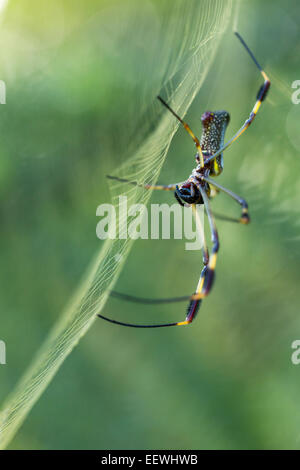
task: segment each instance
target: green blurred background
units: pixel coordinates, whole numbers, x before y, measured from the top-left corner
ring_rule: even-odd
[[[292,82],[300,78],[299,61],[300,43],[299,32],[300,4],[295,0],[241,1],[237,26],[273,80],[268,99],[248,133],[225,154],[225,171],[218,181],[244,197],[249,201],[252,223],[246,227],[219,221],[221,247],[214,290],[202,306],[196,321],[191,327],[142,331],[114,326],[98,320],[66,361],[10,445],[11,449],[107,449],[300,448],[300,409],[299,404],[300,368],[291,363],[291,342],[300,338],[299,263],[300,143],[299,139],[300,109],[291,102]],[[0,338],[6,342],[8,365],[0,367],[0,401],[5,398],[29,363],[75,290],[91,259],[101,243],[96,237],[96,206],[111,199],[105,175],[125,161],[119,145],[129,145],[129,130],[138,127],[142,112],[129,125],[128,118],[139,105],[145,111],[151,90],[151,75],[147,91],[135,70],[143,69],[143,60],[157,31],[157,22],[166,20],[173,1],[165,1],[161,17],[150,14],[160,2],[116,1],[12,1],[2,11],[1,28],[0,77],[7,85],[7,104],[1,106],[0,124],[1,260],[0,298],[1,308]],[[183,240],[136,241],[117,285],[119,291],[152,297],[189,294],[194,291],[202,267],[199,253],[185,251]],[[262,79],[228,27],[204,84],[186,116],[192,128],[200,133],[200,116],[205,109],[227,109],[231,115],[228,137],[247,119]],[[112,298],[106,305],[104,314],[126,321],[163,321],[184,318],[186,305],[182,304],[154,308],[122,303]],[[160,180],[164,183],[179,181],[188,176],[194,164],[194,146],[180,128],[172,143]],[[225,195],[213,202],[217,210],[234,216],[240,210]],[[117,41],[130,41],[131,55],[126,57],[114,49]],[[122,28],[127,12],[134,12],[130,37]],[[174,202],[171,194],[153,194],[152,202]]]

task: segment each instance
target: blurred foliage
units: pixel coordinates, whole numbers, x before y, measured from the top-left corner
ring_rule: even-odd
[[[247,227],[218,222],[221,244],[215,286],[192,327],[152,331],[123,329],[100,321],[95,324],[63,366],[12,443],[10,448],[135,448],[299,448],[300,413],[297,400],[299,369],[291,363],[291,342],[300,337],[299,302],[299,205],[300,201],[299,158],[296,135],[300,117],[291,101],[291,84],[298,76],[300,6],[296,0],[255,1],[241,3],[238,28],[270,75],[273,83],[270,94],[255,122],[244,137],[225,153],[225,170],[219,181],[248,200],[253,223]],[[0,367],[0,401],[10,391],[40,345],[78,283],[100,241],[95,237],[96,207],[110,198],[105,176],[120,164],[119,144],[124,144],[146,110],[142,108],[134,123],[128,123],[141,99],[141,108],[149,98],[141,77],[132,76],[133,64],[141,59],[146,44],[135,44],[131,57],[123,57],[117,70],[110,56],[109,40],[104,46],[98,43],[98,21],[106,25],[106,37],[112,39],[122,32],[122,14],[108,1],[49,1],[8,2],[2,22],[1,79],[8,84],[7,105],[1,107],[0,129],[1,245],[1,321],[0,338],[7,342],[8,365]],[[201,268],[201,258],[198,253],[184,251],[183,241],[137,241],[118,283],[118,290],[150,297],[187,294],[194,291]],[[247,117],[262,79],[234,36],[228,30],[205,83],[190,109],[186,119],[200,134],[200,116],[205,109],[227,109],[232,116],[227,136],[231,135]],[[122,303],[113,299],[107,304],[105,313],[116,318],[136,321],[184,319],[186,306],[182,304],[154,308]],[[161,182],[179,181],[189,175],[194,163],[194,147],[180,128],[174,139],[161,176]],[[232,215],[239,209],[223,195],[214,202],[216,208]],[[150,19],[145,33],[148,41],[155,40],[155,28]],[[173,201],[171,194],[153,194],[152,201]],[[150,10],[160,2],[145,2]],[[134,44],[135,30],[129,40]]]

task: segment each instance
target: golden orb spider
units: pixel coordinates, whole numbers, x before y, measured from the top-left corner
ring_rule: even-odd
[[[112,291],[111,295],[120,299],[145,304],[158,304],[183,301],[189,300],[188,310],[184,321],[170,323],[152,324],[132,324],[114,320],[99,314],[100,318],[115,324],[129,327],[142,328],[153,328],[188,325],[194,320],[202,301],[209,293],[212,287],[219,246],[219,239],[214,216],[211,209],[209,198],[212,187],[219,191],[226,193],[240,205],[242,209],[241,217],[237,219],[230,219],[222,216],[223,219],[234,220],[243,224],[249,223],[248,206],[246,201],[228,189],[215,182],[210,176],[217,176],[223,171],[223,152],[246,131],[254,119],[270,87],[270,80],[239,33],[234,32],[250,56],[263,77],[264,82],[258,91],[255,104],[248,118],[242,126],[229,141],[224,144],[224,136],[230,117],[228,111],[206,111],[201,117],[203,129],[200,141],[194,134],[188,124],[182,120],[170,106],[158,95],[160,101],[180,122],[192,138],[197,149],[196,160],[197,165],[188,179],[181,183],[165,185],[143,185],[113,176],[108,177],[119,181],[141,186],[147,189],[174,191],[177,201],[182,205],[191,205],[196,218],[196,204],[203,204],[208,217],[211,235],[212,247],[210,256],[205,242],[203,249],[203,267],[195,293],[191,296],[157,299],[147,299],[119,293]]]

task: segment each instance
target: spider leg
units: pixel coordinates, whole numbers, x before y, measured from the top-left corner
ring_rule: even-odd
[[[228,216],[218,213],[214,211],[213,210],[213,214],[215,218],[221,220],[234,223],[241,223],[241,220],[238,218],[236,218]]]
[[[165,298],[158,298],[152,299],[150,298],[138,297],[122,293],[115,291],[111,291],[110,294],[113,297],[118,299],[135,303],[146,304],[162,304],[180,302],[190,300],[193,298],[190,295],[177,297]],[[209,255],[205,238],[203,227],[200,219],[199,219],[195,204],[193,204],[192,207],[193,213],[196,223],[198,231],[201,232],[201,235],[203,243],[202,249],[203,255],[203,261],[204,265],[207,265],[209,261]]]
[[[252,59],[256,66],[259,70],[264,80],[264,82],[258,91],[256,101],[254,106],[248,118],[242,126],[230,140],[221,148],[214,154],[210,157],[206,159],[205,164],[214,159],[218,156],[242,135],[249,127],[255,118],[260,107],[262,103],[266,97],[271,84],[270,80],[254,56],[252,52],[246,44],[242,37],[236,32],[234,32]]]
[[[126,294],[120,293],[116,291],[111,291],[110,294],[112,297],[117,298],[121,300],[137,303],[146,304],[157,304],[172,303],[177,302],[186,301],[191,299],[191,296],[185,296],[169,298],[158,298],[154,299],[148,298],[138,297]]]
[[[135,324],[122,322],[108,318],[100,314],[96,315],[100,318],[112,323],[127,327],[142,328],[154,328],[174,326],[184,326],[190,324],[196,316],[203,298],[207,296],[212,286],[213,279],[216,260],[216,254],[218,250],[219,242],[214,220],[210,208],[208,197],[206,194],[205,190],[199,187],[201,192],[206,209],[209,215],[209,221],[212,234],[213,246],[212,251],[212,255],[207,264],[202,270],[197,288],[196,293],[191,296],[186,296],[174,298],[156,299],[150,299],[140,298],[119,293],[112,291],[113,296],[126,300],[141,303],[156,304],[160,303],[179,302],[185,300],[190,300],[186,317],[184,321],[170,323],[154,324]],[[196,218],[197,211],[193,204],[193,212]],[[199,228],[199,220],[196,219],[197,228]]]
[[[219,239],[215,221],[210,205],[210,202],[205,190],[200,184],[199,189],[202,197],[206,212],[208,217],[211,235],[212,244],[213,244],[210,257],[207,265],[203,269],[201,273],[196,292],[192,297],[188,310],[186,320],[181,324],[187,324],[192,322],[196,315],[202,300],[203,299],[208,296],[212,287],[214,279],[214,275],[219,247]]]
[[[205,267],[208,264],[209,260],[209,254],[206,241],[203,225],[199,217],[196,206],[195,204],[192,204],[192,208],[194,217],[199,234],[200,233],[202,243],[202,247],[203,263]]]
[[[225,221],[237,223],[240,223],[240,219],[239,219],[221,214],[222,213],[215,212],[214,210],[212,211],[215,218],[218,219]],[[209,197],[210,200],[214,199],[219,193],[221,191],[215,187],[211,186],[210,189],[211,189]]]
[[[205,209],[207,214],[210,228],[211,235],[212,247],[208,265],[207,266],[207,272],[202,283],[201,276],[200,278],[196,294],[202,296],[199,298],[203,298],[207,296],[211,288],[214,277],[214,273],[217,259],[217,254],[219,250],[219,238],[214,216],[212,212],[209,199],[204,188],[199,184],[199,188],[203,200]]]
[[[227,220],[237,222],[244,224],[248,224],[250,222],[250,218],[248,212],[248,205],[246,201],[230,190],[226,188],[215,182],[212,178],[208,177],[203,177],[203,180],[210,184],[210,185],[214,186],[219,190],[227,194],[228,195],[237,202],[239,203],[242,208],[242,213],[240,218],[238,219],[231,218],[224,216],[219,216],[219,218],[223,218],[223,220]]]
[[[199,140],[195,135],[187,123],[181,119],[173,109],[159,96],[157,96],[157,97],[162,104],[170,111],[183,126],[192,138],[194,142],[198,152],[201,167],[204,167],[204,158],[200,144]]]
[[[176,185],[178,185],[182,184],[182,182],[168,185],[158,185],[142,184],[135,181],[131,181],[127,179],[116,177],[118,176],[106,175],[107,178],[118,181],[124,183],[128,183],[135,186],[142,187],[145,189],[150,190],[160,190],[171,191],[176,189]]]
[[[161,324],[151,324],[147,325],[143,324],[139,325],[140,324],[134,324],[122,322],[115,320],[111,319],[100,314],[97,315],[97,316],[102,319],[107,321],[111,323],[123,326],[137,328],[154,328],[165,327],[176,326],[180,324],[178,322]]]

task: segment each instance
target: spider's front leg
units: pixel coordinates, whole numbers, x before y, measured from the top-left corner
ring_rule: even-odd
[[[224,144],[219,150],[208,158],[205,162],[206,164],[214,159],[220,155],[246,131],[249,127],[255,118],[262,104],[266,97],[269,90],[271,84],[270,80],[243,39],[238,32],[234,32],[248,53],[263,77],[264,81],[259,90],[257,94],[256,101],[252,110],[250,113],[248,118],[240,128],[229,141]]]

